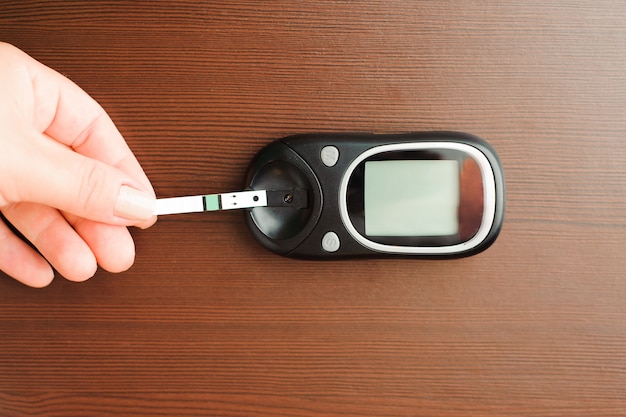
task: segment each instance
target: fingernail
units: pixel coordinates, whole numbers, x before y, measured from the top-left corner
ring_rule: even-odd
[[[156,203],[156,199],[152,194],[142,191],[137,190],[128,186],[122,186],[120,190],[114,211],[115,215],[130,220],[144,221],[153,217]]]

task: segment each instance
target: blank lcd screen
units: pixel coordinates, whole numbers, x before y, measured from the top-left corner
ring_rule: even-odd
[[[364,196],[365,234],[369,236],[439,236],[454,235],[459,232],[458,212],[460,197],[459,162],[455,160],[393,160],[389,161],[369,161],[365,163],[364,178]]]

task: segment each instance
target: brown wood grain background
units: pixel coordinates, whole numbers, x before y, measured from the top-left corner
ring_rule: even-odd
[[[0,416],[382,416],[626,415],[626,7],[622,1],[393,1],[46,1],[4,0],[0,5],[0,40],[10,42],[77,82],[106,108],[140,160],[160,197],[239,190],[248,161],[264,145],[287,134],[323,131],[376,131],[461,130],[484,137],[497,149],[504,164],[508,190],[505,226],[495,246],[475,257],[453,261],[365,260],[322,263],[284,259],[264,251],[248,233],[240,212],[166,217],[149,230],[135,231],[137,264],[119,276],[102,272],[82,285],[57,278],[49,288],[34,291],[0,275]]]

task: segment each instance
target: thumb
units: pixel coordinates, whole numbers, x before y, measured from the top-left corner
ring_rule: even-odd
[[[31,161],[25,172],[18,173],[14,179],[17,201],[25,201],[43,204],[90,220],[117,225],[136,225],[145,224],[154,218],[155,195],[152,190],[147,191],[140,182],[121,170],[97,160],[82,155],[42,134],[39,139],[31,143],[27,158],[19,159]]]

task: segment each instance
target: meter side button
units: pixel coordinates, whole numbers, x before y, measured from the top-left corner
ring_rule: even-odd
[[[328,232],[323,236],[322,243],[322,249],[327,252],[336,252],[340,247],[340,242],[339,238],[336,233],[332,232]]]
[[[334,146],[326,146],[322,148],[320,153],[320,157],[324,165],[328,167],[333,167],[337,162],[339,158],[339,150]]]

